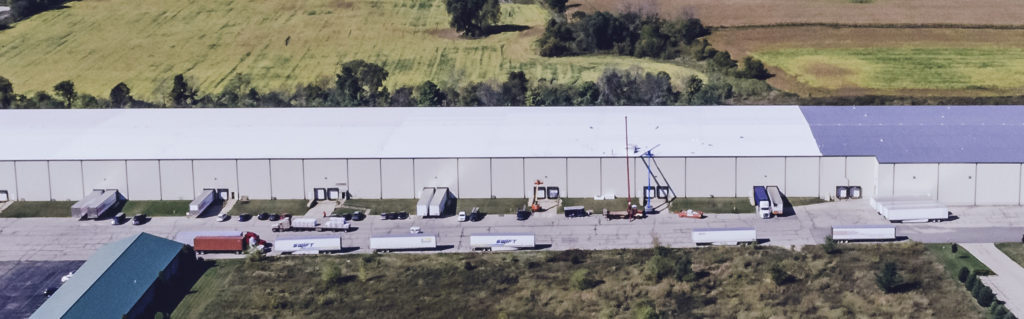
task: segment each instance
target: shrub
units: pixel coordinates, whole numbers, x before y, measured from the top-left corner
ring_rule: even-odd
[[[985,286],[979,279],[971,290],[971,292],[972,296],[976,299],[981,299],[979,298],[980,296],[982,291]]]
[[[776,285],[781,286],[791,282],[795,280],[795,278],[780,267],[776,265],[769,270],[772,280]]]
[[[951,252],[953,253],[957,253],[958,251],[958,245],[956,243],[952,243],[951,246]]]
[[[675,271],[672,261],[667,257],[656,255],[649,259],[645,265],[643,271],[643,275],[645,279],[654,282],[659,282],[660,280],[669,276]]]
[[[327,266],[321,269],[321,282],[328,285],[336,283],[341,279],[342,275],[341,271],[338,267],[331,265],[333,266]]]
[[[581,290],[585,290],[596,287],[602,282],[591,277],[589,270],[585,269],[579,269],[574,272],[570,277],[570,286],[576,289]]]
[[[958,280],[964,284],[967,280],[970,274],[969,270],[965,267],[961,267],[958,274]]]
[[[876,282],[880,289],[888,293],[896,292],[896,288],[902,284],[902,279],[897,270],[895,262],[886,262],[878,274],[876,274]]]
[[[252,249],[250,253],[246,256],[246,261],[247,263],[251,263],[260,262],[266,260],[267,258],[263,251],[259,249]]]
[[[471,271],[477,268],[476,267],[475,265],[474,265],[469,261],[464,261],[463,269],[467,271]]]
[[[984,307],[989,307],[992,303],[995,298],[993,293],[989,287],[981,285],[980,291],[978,297],[977,295],[977,300],[978,304]]]
[[[834,254],[839,252],[839,249],[837,243],[833,240],[832,236],[826,236],[825,238],[825,242],[823,246],[824,251],[828,254]]]
[[[978,280],[977,276],[976,274],[972,272],[968,277],[966,281],[965,282],[965,286],[968,291],[973,291],[976,286],[977,286]]]
[[[647,300],[639,301],[634,309],[633,307],[633,312],[634,318],[639,319],[651,319],[660,318],[660,314],[659,314],[654,306],[651,302]]]

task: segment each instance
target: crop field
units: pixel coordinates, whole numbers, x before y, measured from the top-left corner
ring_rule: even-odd
[[[415,85],[429,79],[441,84],[455,84],[473,81],[504,80],[510,71],[523,70],[531,79],[544,78],[565,82],[595,79],[607,67],[625,68],[639,66],[649,71],[665,71],[677,80],[698,72],[678,65],[650,60],[605,56],[561,58],[543,58],[537,55],[533,43],[542,32],[549,15],[540,5],[503,4],[501,23],[519,31],[505,32],[474,40],[460,39],[448,25],[448,16],[441,0],[273,0],[254,2],[226,0],[192,1],[170,0],[106,0],[68,2],[69,8],[42,13],[0,32],[0,75],[12,80],[16,92],[49,91],[60,81],[73,79],[79,91],[105,97],[119,81],[128,84],[136,98],[163,102],[175,74],[182,73],[204,93],[217,93],[235,73],[249,75],[256,89],[290,91],[300,84],[330,82],[344,61],[360,59],[381,64],[391,73],[386,84],[393,90],[402,85]]]
[[[572,0],[569,5],[578,4],[575,10],[599,11],[641,10],[645,12],[655,12],[668,17],[683,15],[699,17],[708,26],[737,26],[806,23],[852,24],[925,24],[970,25],[1024,25],[1024,11],[1017,0],[770,0],[622,0]]]
[[[918,317],[982,318],[982,310],[958,281],[946,275],[938,261],[920,243],[841,245],[839,254],[828,255],[818,246],[808,246],[798,252],[775,247],[713,247],[697,249],[664,249],[456,254],[406,254],[314,256],[292,256],[262,260],[220,260],[200,278],[170,316],[174,318],[224,318],[257,317],[288,318],[333,318],[337,317],[376,318],[441,317],[452,318],[648,318],[724,317],[737,318],[851,317],[855,316],[887,318]],[[893,294],[884,294],[875,283],[875,274],[884,262],[898,260],[898,271],[905,282]],[[692,261],[692,272],[681,266],[687,260]]]
[[[831,28],[825,27],[778,27],[766,28],[718,30],[709,38],[714,46],[730,51],[734,57],[753,56],[763,61],[776,76],[768,81],[777,88],[807,96],[876,94],[899,95],[989,96],[1019,94],[1024,87],[1024,30],[964,29]]]

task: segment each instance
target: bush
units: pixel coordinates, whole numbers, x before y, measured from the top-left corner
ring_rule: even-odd
[[[782,269],[781,267],[776,265],[769,270],[772,280],[776,285],[781,286],[791,282],[797,279]]]
[[[958,280],[964,284],[967,280],[970,274],[969,270],[965,267],[961,267],[958,274]]]
[[[976,299],[980,299],[980,297],[982,290],[986,287],[979,279],[971,290],[971,292],[972,296]]]
[[[574,272],[570,277],[570,286],[578,290],[586,290],[595,287],[601,283],[601,281],[593,279],[588,269],[579,269]]]
[[[321,282],[328,285],[336,283],[342,278],[342,274],[339,268],[333,265],[331,266],[327,266],[321,269]]]
[[[978,297],[977,295],[977,300],[978,304],[984,307],[989,307],[992,303],[994,301],[995,297],[991,289],[985,285],[981,285],[981,287]]]
[[[654,306],[651,302],[647,300],[639,301],[634,309],[633,307],[633,312],[634,318],[639,319],[651,319],[660,318],[660,314],[659,314]]]
[[[825,242],[823,246],[824,251],[828,254],[834,254],[839,252],[840,251],[837,244],[833,239],[832,236],[826,236],[825,238]]]
[[[972,292],[977,285],[978,281],[977,275],[976,274],[972,272],[968,277],[966,281],[965,282],[965,288],[970,292]]]
[[[876,282],[880,289],[881,289],[887,293],[893,293],[902,283],[902,277],[898,274],[896,264],[893,262],[886,262],[878,274],[876,274]]]
[[[260,262],[266,260],[267,258],[263,251],[260,249],[252,249],[250,253],[246,256],[246,261],[247,263],[251,263]]]
[[[669,276],[675,271],[672,261],[667,257],[656,255],[648,260],[643,269],[643,273],[644,279],[654,282],[659,282],[660,280]]]
[[[953,253],[957,253],[958,251],[958,245],[956,243],[952,243],[951,246],[951,252]]]

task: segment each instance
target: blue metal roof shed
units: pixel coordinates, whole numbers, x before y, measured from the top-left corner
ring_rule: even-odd
[[[112,242],[101,248],[84,264],[78,270],[71,279],[58,289],[30,318],[121,318],[132,311],[162,273],[181,251],[184,245],[180,243],[145,233],[140,233],[131,237]]]
[[[1024,162],[1024,107],[1019,106],[802,106],[801,110],[807,121],[823,156],[876,156],[879,163],[1019,163]]]

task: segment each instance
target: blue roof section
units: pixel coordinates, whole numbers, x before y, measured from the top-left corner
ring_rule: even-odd
[[[159,275],[181,250],[184,245],[179,243],[145,233],[140,234],[110,243],[98,250],[75,274],[72,278],[57,290],[30,318],[120,318],[131,310],[142,296],[157,279]]]
[[[1018,106],[802,106],[801,110],[809,125],[820,150],[824,156],[876,156],[879,163],[1024,163],[1024,107]]]

